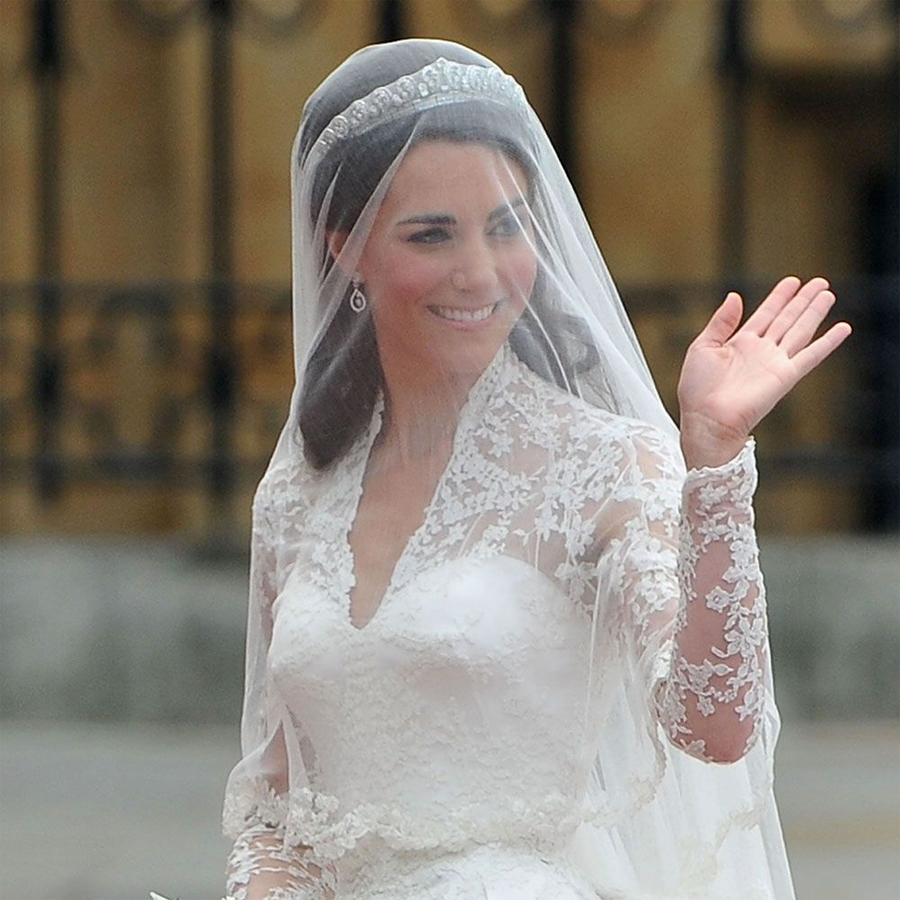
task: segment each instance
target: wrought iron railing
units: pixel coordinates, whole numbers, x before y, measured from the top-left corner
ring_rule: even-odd
[[[154,485],[162,490],[190,488],[224,509],[236,493],[247,493],[261,473],[285,417],[293,379],[289,289],[220,284],[75,285],[36,283],[0,285],[0,468],[3,485],[26,489],[44,509],[51,509],[65,491],[114,484]],[[897,278],[859,279],[836,285],[842,312],[854,324],[855,336],[809,385],[776,409],[760,430],[760,454],[767,490],[776,492],[800,478],[823,498],[837,485],[851,493],[860,505],[855,524],[878,530],[898,527],[900,462],[900,285]],[[668,404],[674,408],[674,387],[681,355],[722,292],[717,284],[671,284],[625,288],[625,298]],[[747,285],[747,297],[760,297],[761,289]]]

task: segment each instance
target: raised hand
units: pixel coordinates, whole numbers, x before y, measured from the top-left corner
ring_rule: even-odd
[[[852,332],[847,322],[837,323],[816,339],[814,335],[836,299],[825,278],[814,278],[804,285],[798,277],[784,277],[742,326],[743,301],[739,294],[730,292],[702,331],[688,348],[678,385],[682,450],[688,467],[715,466],[734,458],[760,420],[793,388],[795,384],[832,353]]]

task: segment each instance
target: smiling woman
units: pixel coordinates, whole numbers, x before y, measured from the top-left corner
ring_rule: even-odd
[[[679,387],[681,438],[662,406],[600,252],[546,135],[515,81],[474,51],[446,42],[418,40],[365,48],[333,72],[306,104],[292,158],[295,387],[290,415],[255,499],[242,757],[228,781],[224,822],[235,843],[229,862],[229,891],[239,900],[424,900],[596,900],[600,898],[791,898],[792,890],[772,796],[772,760],[778,724],[771,683],[763,585],[758,566],[751,500],[756,477],[750,431],[779,398],[850,333],[844,324],[813,338],[834,299],[824,279],[784,279],[740,329],[741,299],[730,294],[688,352]]]
[[[537,261],[532,230],[520,216],[527,215],[524,198],[528,182],[520,166],[497,150],[481,145],[427,140],[411,150],[397,169],[357,265],[371,307],[381,364],[389,388],[392,416],[414,405],[420,411],[430,396],[443,403],[442,395],[456,395],[455,405],[459,409],[469,389],[496,354],[524,310],[534,284]]]

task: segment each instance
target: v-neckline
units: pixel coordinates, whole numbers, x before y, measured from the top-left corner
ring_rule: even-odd
[[[448,459],[435,484],[433,492],[423,509],[421,520],[411,533],[394,561],[387,583],[370,616],[361,626],[354,622],[352,612],[352,593],[358,582],[356,560],[350,538],[358,516],[364,490],[365,475],[374,445],[383,424],[384,400],[379,395],[363,451],[355,462],[354,481],[354,492],[350,505],[350,511],[344,533],[344,550],[349,568],[348,586],[343,595],[343,617],[351,629],[359,633],[366,631],[380,615],[383,607],[395,590],[396,583],[412,548],[429,523],[432,511],[457,454],[458,442],[463,430],[463,414],[457,426]]]
[[[437,500],[458,456],[459,450],[477,414],[491,395],[510,350],[505,344],[472,386],[461,411],[447,462],[436,482],[433,493],[424,508],[421,521],[412,532],[395,560],[385,588],[368,619],[359,627],[352,619],[352,593],[357,584],[356,559],[350,539],[357,518],[364,489],[364,478],[374,444],[383,425],[384,405],[383,393],[378,395],[368,430],[360,441],[359,450],[354,456],[351,472],[353,491],[349,498],[349,509],[343,533],[343,556],[346,561],[346,587],[342,592],[342,618],[354,632],[363,633],[382,615],[383,608],[398,588],[398,579],[403,573],[412,549],[417,543],[429,524]]]

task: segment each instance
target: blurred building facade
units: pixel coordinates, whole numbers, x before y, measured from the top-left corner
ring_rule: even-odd
[[[829,276],[857,333],[845,349],[776,410],[759,431],[763,480],[757,507],[764,532],[895,530],[898,525],[898,88],[897,3],[892,0],[85,0],[4,0],[0,7],[0,262],[3,361],[0,376],[0,531],[5,534],[172,533],[240,538],[247,530],[250,497],[284,419],[291,388],[289,151],[303,102],[321,79],[355,48],[380,40],[425,35],[461,41],[494,59],[521,82],[567,164],[671,410],[682,352],[727,288],[739,287],[753,305],[781,274]]]

